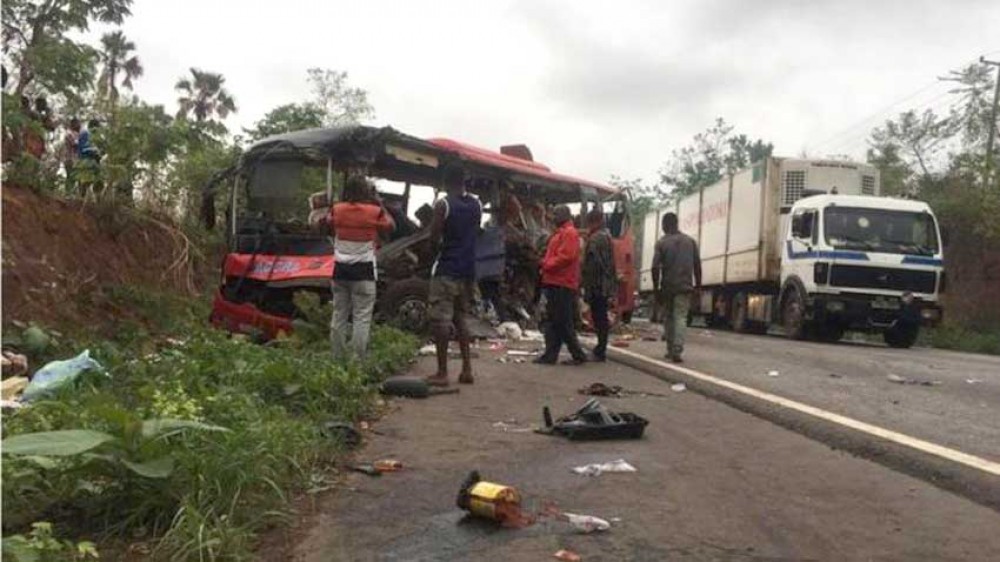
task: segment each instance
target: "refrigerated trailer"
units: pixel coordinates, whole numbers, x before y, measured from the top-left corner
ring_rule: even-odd
[[[640,291],[649,294],[653,289],[651,272],[655,242],[662,234],[660,227],[664,213],[676,212],[681,230],[698,241],[702,265],[702,284],[691,309],[711,326],[728,326],[738,331],[765,331],[771,323],[781,323],[789,337],[840,340],[846,329],[882,333],[887,343],[896,347],[909,347],[915,342],[920,325],[936,324],[941,318],[939,295],[944,288],[943,256],[937,221],[927,203],[879,196],[879,175],[877,169],[867,164],[839,161],[771,157],[644,217],[640,253]]]

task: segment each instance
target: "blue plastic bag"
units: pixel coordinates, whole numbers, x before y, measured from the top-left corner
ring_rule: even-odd
[[[29,384],[25,389],[22,395],[22,401],[27,402],[40,398],[75,380],[83,372],[89,370],[104,371],[103,367],[95,360],[90,357],[89,348],[77,356],[68,360],[54,361],[47,364],[40,369],[33,375]]]

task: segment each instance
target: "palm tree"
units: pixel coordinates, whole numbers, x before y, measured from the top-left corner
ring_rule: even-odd
[[[203,71],[191,67],[192,78],[182,78],[176,84],[174,88],[183,94],[178,98],[179,110],[177,114],[178,118],[186,119],[191,113],[199,123],[209,120],[215,115],[224,120],[229,114],[237,111],[234,98],[223,88],[225,78],[220,74]]]
[[[121,85],[130,90],[133,88],[133,80],[143,75],[143,68],[138,57],[131,53],[136,49],[135,43],[127,39],[121,30],[105,34],[101,37],[102,49],[99,55],[103,68],[99,80],[98,89],[102,94],[106,94],[114,106],[119,96],[117,81],[120,73],[125,73]]]

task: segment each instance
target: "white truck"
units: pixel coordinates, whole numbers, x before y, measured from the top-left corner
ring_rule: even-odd
[[[662,234],[660,226],[664,213],[676,212],[681,230],[698,241],[702,263],[702,286],[692,306],[693,315],[703,316],[708,326],[728,326],[737,331],[765,332],[771,323],[781,323],[787,336],[797,339],[839,340],[847,329],[882,333],[887,345],[904,348],[914,345],[921,325],[934,325],[942,319],[939,297],[945,287],[941,238],[934,214],[925,202],[879,196],[879,171],[870,165],[849,162],[771,157],[644,217],[639,257],[640,293],[653,291],[651,271],[655,242]]]

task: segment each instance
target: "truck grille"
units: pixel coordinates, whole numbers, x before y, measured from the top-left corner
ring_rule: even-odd
[[[840,287],[881,289],[907,291],[917,293],[934,293],[936,284],[936,273],[932,271],[925,271],[903,270],[890,268],[834,264],[831,269],[830,285]]]

